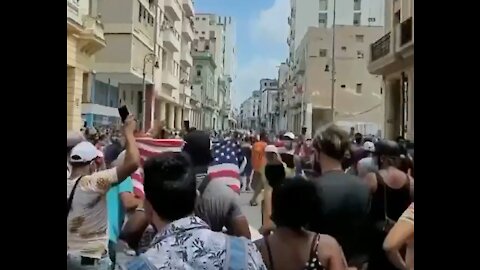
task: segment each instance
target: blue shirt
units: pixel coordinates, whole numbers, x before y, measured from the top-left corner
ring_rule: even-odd
[[[109,240],[116,243],[120,235],[120,231],[122,227],[124,221],[125,213],[122,203],[120,199],[120,194],[124,192],[133,192],[133,185],[132,181],[129,176],[127,179],[123,181],[118,185],[112,186],[107,193],[107,204],[108,214],[109,236]]]

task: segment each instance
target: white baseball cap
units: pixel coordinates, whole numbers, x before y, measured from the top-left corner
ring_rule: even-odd
[[[292,140],[296,139],[295,138],[295,135],[291,132],[286,132],[283,136],[288,138]]]
[[[278,155],[278,148],[274,145],[267,145],[265,149],[265,153],[277,153]]]
[[[372,152],[372,153],[375,152],[375,146],[373,142],[368,141],[363,144],[363,148],[365,151]]]
[[[94,145],[92,143],[84,141],[79,143],[74,147],[73,148],[70,155],[70,162],[73,163],[87,163],[92,161],[98,157],[98,151]]]

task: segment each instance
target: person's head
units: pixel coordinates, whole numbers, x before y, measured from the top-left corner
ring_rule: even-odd
[[[339,127],[335,125],[330,125],[330,126],[319,129],[316,133],[313,143],[315,154],[319,162],[327,162],[341,164],[350,148],[351,144],[349,138],[348,133]]]
[[[265,142],[269,143],[268,142],[268,136],[266,132],[265,131],[261,131],[259,136],[259,140]]]
[[[192,172],[189,156],[185,153],[166,152],[149,159],[144,163],[144,189],[147,202],[145,206],[148,215],[152,215],[153,220],[157,217],[164,222],[171,222],[188,216],[193,213],[196,199],[196,184],[195,177]]]
[[[400,167],[401,156],[402,152],[401,148],[397,142],[390,140],[379,140],[375,145],[375,151],[374,155],[378,164],[379,168],[383,169],[387,168],[391,166],[398,168]]]
[[[104,153],[104,160],[108,168],[109,167],[114,166],[112,163],[118,158],[120,154],[124,149],[120,142],[112,142],[112,144],[108,145],[103,149]]]
[[[355,133],[354,138],[354,142],[357,144],[361,144],[363,139],[363,135],[360,133]]]
[[[285,132],[287,133],[283,134],[282,139],[285,140],[291,141],[295,140],[295,135],[291,132]]]
[[[67,130],[67,154],[69,158],[70,153],[74,146],[75,146],[79,143],[86,140],[82,132],[78,131],[69,130],[68,132]]]
[[[370,141],[366,141],[365,143],[364,141],[363,147],[362,147],[365,152],[370,155],[374,153],[375,151],[375,147],[374,143]]]
[[[279,155],[278,148],[274,145],[267,145],[265,148],[265,156],[268,164],[269,163],[273,163],[279,160]]]
[[[198,130],[190,132],[184,137],[185,144],[182,151],[188,153],[194,166],[200,166],[207,165],[211,163],[213,159],[211,151],[211,142],[209,134],[206,132]]]
[[[99,152],[93,144],[89,142],[85,141],[77,144],[72,150],[70,154],[70,163],[72,166],[72,175],[77,175],[79,174],[86,175],[94,173],[97,169],[96,160],[99,156]]]
[[[294,230],[300,230],[306,227],[319,212],[321,203],[319,195],[313,182],[306,180],[302,177],[297,177],[292,179],[288,177],[284,182],[273,189],[272,200],[272,214],[271,218],[278,228],[279,227],[288,228]]]

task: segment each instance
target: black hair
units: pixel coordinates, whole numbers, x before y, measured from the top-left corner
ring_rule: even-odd
[[[188,153],[194,166],[202,166],[209,165],[213,160],[212,153],[210,149],[210,137],[208,133],[200,130],[196,130],[190,132],[184,137],[185,145],[182,151]]]
[[[189,156],[184,153],[165,152],[160,155],[151,158],[147,160],[144,166],[144,187],[146,199],[148,200],[159,217],[167,221],[174,221],[185,217],[193,213],[196,199],[196,184],[194,175],[191,172],[191,164]]]
[[[286,227],[295,230],[299,230],[308,226],[316,215],[319,215],[320,211],[321,202],[319,194],[313,182],[306,180],[302,177],[297,177],[293,178],[288,178],[280,185],[273,189],[272,200],[272,219],[277,226],[278,227]]]
[[[267,180],[269,185],[273,188],[275,188],[282,184],[284,182],[286,175],[284,166],[281,162],[280,164],[267,164],[265,167],[265,176]]]

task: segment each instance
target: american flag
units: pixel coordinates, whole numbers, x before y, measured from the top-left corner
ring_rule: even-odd
[[[246,165],[246,159],[244,156],[240,146],[236,141],[228,139],[226,140],[222,140],[213,144],[213,162],[209,167],[207,173],[209,177],[212,181],[222,181],[233,190],[239,194],[241,189],[241,184],[240,176]]]
[[[148,137],[137,137],[136,142],[140,153],[142,166],[147,159],[151,157],[159,154],[163,152],[180,152],[185,142],[181,139],[155,139]],[[141,166],[138,170],[131,175],[134,188],[134,193],[137,197],[144,198],[143,177],[143,169]]]

